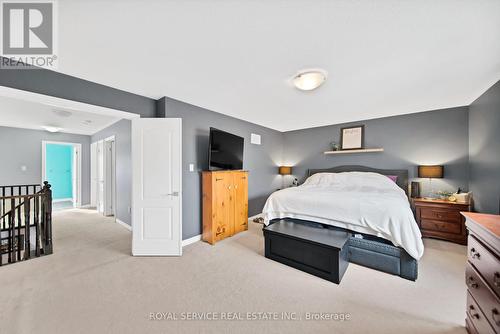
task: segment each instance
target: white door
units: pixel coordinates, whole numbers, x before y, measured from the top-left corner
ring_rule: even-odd
[[[80,154],[79,150],[77,146],[73,146],[72,149],[72,156],[73,154],[72,161],[72,198],[73,206],[75,207],[79,207],[81,206],[81,202],[79,196],[80,191],[79,188],[79,181],[78,183],[80,170],[79,171],[80,159]]]
[[[95,142],[91,144],[91,201],[90,203],[91,207],[97,207],[97,191],[98,187],[97,168],[97,142]]]
[[[133,256],[178,256],[182,254],[182,166],[182,158],[181,119],[168,118],[170,119],[149,118],[151,119],[132,119],[132,227],[133,231],[132,252]]]
[[[115,157],[114,146],[115,142],[113,137],[113,139],[106,139],[104,142],[104,216],[110,216],[114,215],[114,199],[115,177]]]
[[[97,211],[100,213],[104,213],[104,153],[104,145],[102,140],[97,142]]]

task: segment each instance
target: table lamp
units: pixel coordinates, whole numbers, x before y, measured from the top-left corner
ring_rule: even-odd
[[[432,197],[432,194],[434,194],[434,190],[432,187],[432,179],[435,178],[443,178],[444,170],[444,166],[440,165],[421,165],[419,166],[418,167],[418,177],[421,178],[429,178],[429,183],[431,190],[430,192]]]
[[[292,169],[292,167],[288,166],[280,166],[279,169],[279,174],[282,175],[291,175]]]

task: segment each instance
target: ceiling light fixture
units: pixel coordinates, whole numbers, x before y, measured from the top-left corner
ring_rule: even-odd
[[[58,132],[62,129],[60,127],[50,126],[42,126],[42,128],[49,132],[54,133]]]
[[[297,74],[293,79],[293,83],[297,89],[305,91],[310,91],[315,89],[322,85],[326,80],[327,76],[323,71],[315,70],[308,71],[304,71]]]
[[[61,117],[70,117],[72,114],[72,112],[65,110],[52,110],[55,114]]]

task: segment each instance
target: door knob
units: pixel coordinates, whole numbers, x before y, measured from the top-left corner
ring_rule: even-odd
[[[162,194],[163,197],[170,196],[175,196],[175,197],[179,196],[179,192],[175,191],[174,192],[165,194]]]

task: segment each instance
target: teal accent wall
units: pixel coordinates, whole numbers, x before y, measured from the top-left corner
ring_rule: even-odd
[[[46,144],[46,174],[47,180],[51,185],[53,199],[72,198],[72,179],[73,147],[69,145],[59,144]]]

